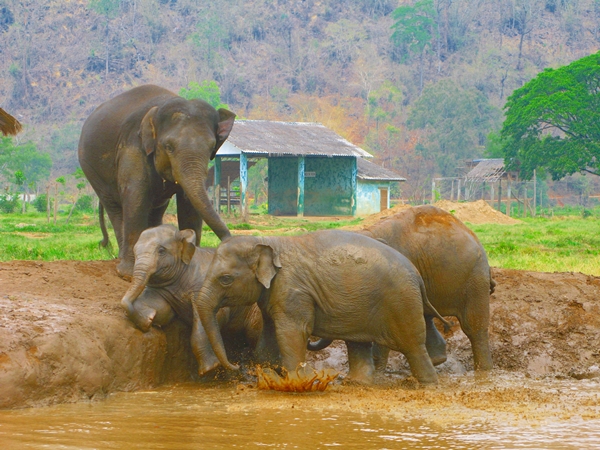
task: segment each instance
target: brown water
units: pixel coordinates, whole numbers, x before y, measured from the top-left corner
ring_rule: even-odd
[[[1,449],[24,448],[47,449],[183,449],[270,448],[316,449],[336,447],[346,449],[580,449],[600,448],[600,382],[593,380],[534,380],[503,374],[480,380],[470,376],[442,378],[440,388],[415,389],[406,381],[388,380],[386,387],[335,386],[324,393],[296,394],[260,391],[246,384],[212,385],[187,384],[162,388],[155,391],[116,394],[103,401],[12,411],[0,411],[0,445]]]

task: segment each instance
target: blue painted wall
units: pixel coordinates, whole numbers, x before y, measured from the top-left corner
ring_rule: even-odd
[[[304,215],[308,216],[353,215],[354,199],[356,180],[356,159],[352,157],[306,157],[305,162],[304,207]]]
[[[365,181],[359,180],[357,188],[357,207],[356,214],[360,216],[372,214],[380,212],[380,189],[386,189],[388,190],[386,202],[389,208],[389,202],[390,182],[370,181]]]
[[[298,175],[300,158],[290,157],[282,157],[278,158],[269,158],[268,165],[268,194],[269,200],[268,209],[268,213],[272,215],[291,215],[296,216],[298,212],[297,201],[298,203]]]

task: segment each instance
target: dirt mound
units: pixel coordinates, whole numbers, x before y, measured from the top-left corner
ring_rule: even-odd
[[[484,224],[488,223],[501,224],[514,224],[521,223],[521,221],[510,217],[494,209],[484,200],[479,200],[474,202],[460,203],[453,202],[446,200],[442,200],[435,203],[434,205],[446,211],[451,213],[460,220],[464,222],[468,222],[474,224]]]
[[[167,382],[190,381],[196,364],[189,348],[189,330],[177,321],[163,330],[155,329],[145,334],[133,327],[120,307],[120,300],[129,285],[117,276],[114,261],[77,262],[73,261],[42,262],[15,261],[0,263],[0,408],[24,407],[102,397],[111,392],[145,389]],[[600,375],[600,278],[576,273],[541,273],[495,269],[493,273],[498,285],[491,299],[491,318],[490,337],[495,366],[500,369],[535,376],[592,378]],[[472,356],[468,340],[457,325],[446,334],[449,347],[449,361],[438,368],[443,372],[460,374],[472,369]],[[309,355],[317,369],[332,354],[337,354],[339,361],[345,361],[343,344],[335,343],[331,348]],[[406,364],[397,355],[390,368],[408,374]],[[333,368],[344,373],[345,366]]]

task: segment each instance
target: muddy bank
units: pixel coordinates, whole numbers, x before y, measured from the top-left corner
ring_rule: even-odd
[[[167,383],[191,381],[195,363],[189,349],[187,329],[181,323],[174,323],[163,330],[155,329],[148,333],[141,333],[127,321],[119,303],[129,284],[116,275],[114,261],[77,262],[73,261],[48,262],[14,261],[0,263],[0,408],[16,408],[101,398],[112,392],[146,389]],[[498,285],[491,299],[492,319],[490,334],[495,367],[533,377],[550,376],[580,379],[600,376],[600,278],[571,273],[539,273],[493,269]],[[473,369],[469,342],[456,325],[446,336],[449,346],[449,361],[438,368],[441,373],[460,374]],[[333,365],[343,373],[346,368],[342,345],[336,345],[310,357],[317,366]],[[395,355],[389,369],[406,376],[407,368],[402,358]]]

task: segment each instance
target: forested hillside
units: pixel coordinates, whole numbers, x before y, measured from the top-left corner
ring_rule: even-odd
[[[426,194],[432,175],[453,176],[464,159],[483,156],[488,134],[500,130],[506,97],[546,67],[557,67],[598,51],[600,40],[600,0],[430,0],[410,1],[376,0],[209,0],[0,0],[0,105],[25,124],[19,142],[33,141],[41,151],[49,152],[53,160],[53,176],[71,173],[77,168],[76,147],[82,122],[99,103],[133,86],[151,82],[178,91],[191,83],[214,79],[220,88],[222,101],[241,118],[320,122],[374,154],[375,161],[409,178],[403,196],[417,199]]]

